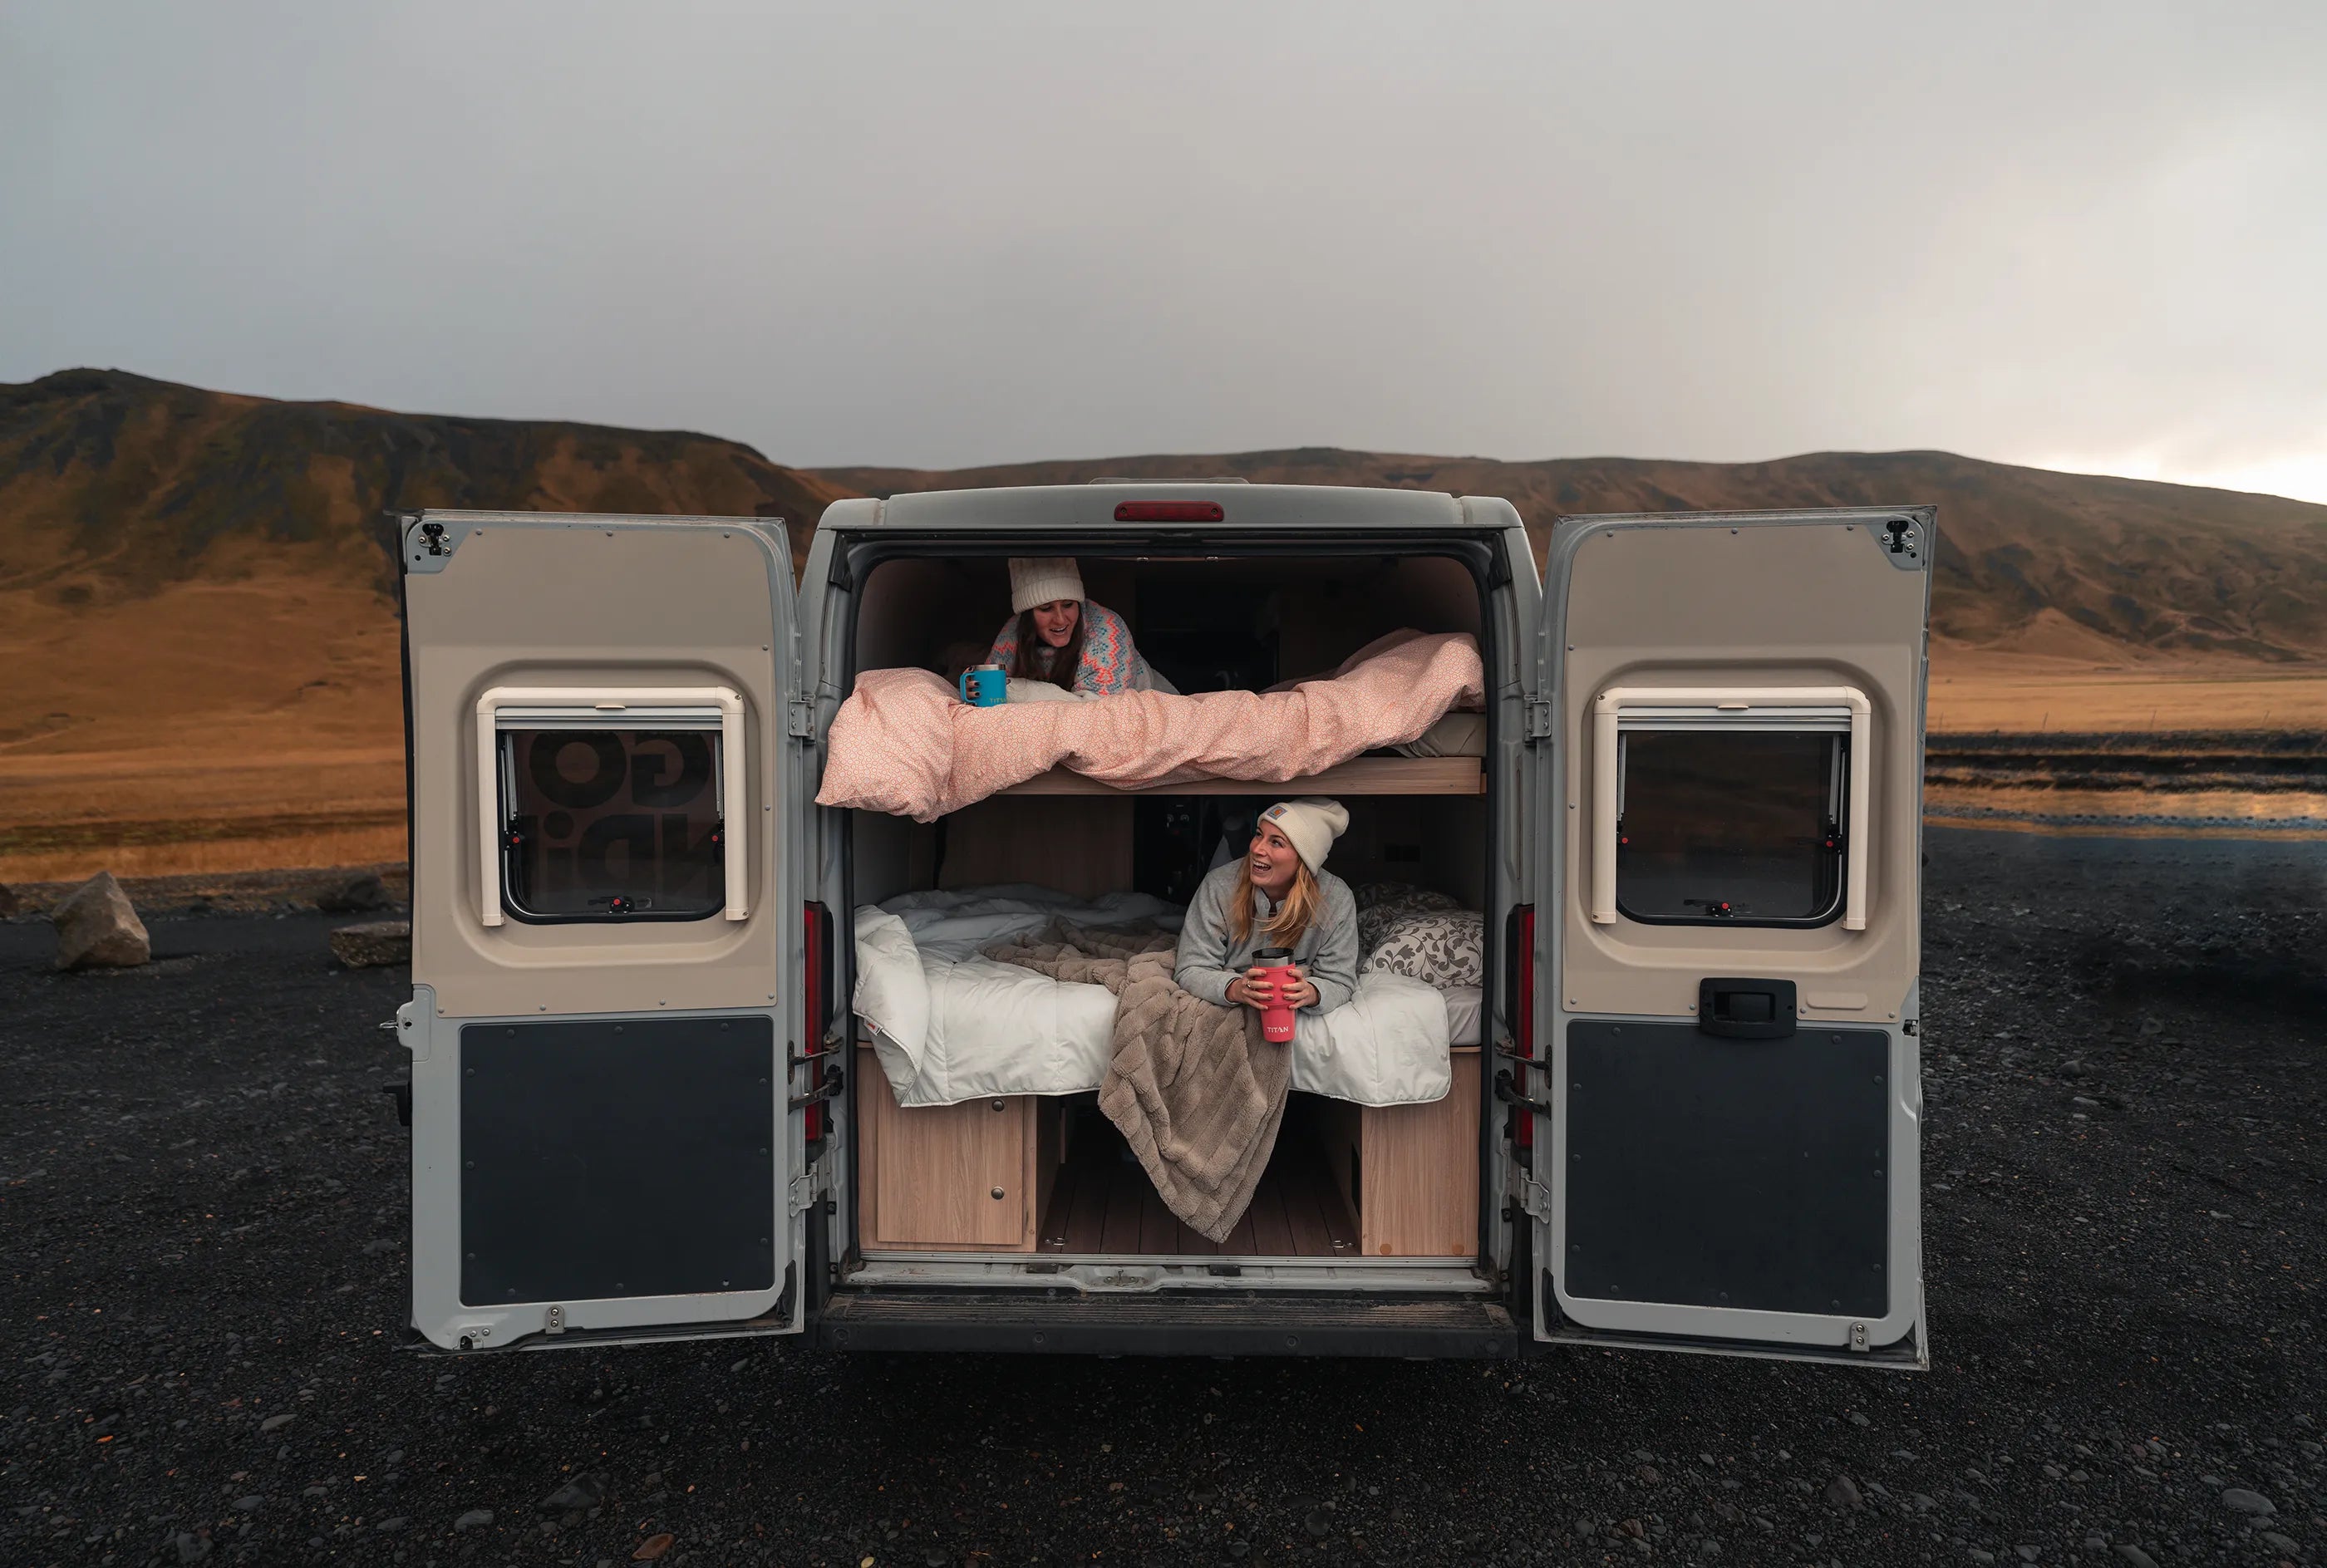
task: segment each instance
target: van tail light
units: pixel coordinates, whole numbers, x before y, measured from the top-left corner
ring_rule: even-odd
[[[1124,501],[1114,509],[1114,519],[1119,522],[1220,522],[1225,519],[1221,504],[1206,501]]]
[[[1507,1013],[1512,1022],[1514,1054],[1522,1060],[1537,1059],[1535,1011],[1536,984],[1536,909],[1526,905],[1514,907],[1508,924],[1509,950],[1504,973],[1509,976],[1513,991],[1507,998]],[[1515,1148],[1531,1152],[1535,1134],[1534,1115],[1516,1106],[1512,1111],[1511,1133]],[[1515,1066],[1514,1072],[1521,1094],[1532,1093],[1534,1086],[1527,1070]]]
[[[833,923],[829,910],[820,902],[810,901],[804,905],[804,972],[800,1056],[808,1060],[809,1078],[805,1091],[812,1097],[824,1083],[825,1036],[830,1025],[833,970],[831,938]],[[825,1102],[813,1097],[803,1108],[804,1137],[811,1143],[822,1139]]]

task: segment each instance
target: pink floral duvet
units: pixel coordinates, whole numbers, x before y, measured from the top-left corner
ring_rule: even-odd
[[[1333,676],[1266,693],[1237,691],[1183,695],[1133,691],[1087,700],[973,707],[959,702],[949,683],[925,669],[896,668],[864,671],[834,718],[818,805],[873,810],[927,822],[1061,766],[1117,787],[1136,788],[1218,777],[1273,784],[1317,773],[1371,750],[1416,741],[1451,708],[1483,701],[1483,670],[1475,642],[1468,634],[1407,635],[1372,644]]]

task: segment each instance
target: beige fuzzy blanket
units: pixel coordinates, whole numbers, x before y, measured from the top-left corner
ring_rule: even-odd
[[[985,948],[985,956],[1070,982],[1103,985],[1118,996],[1109,1063],[1099,1091],[1099,1106],[1124,1134],[1168,1208],[1187,1226],[1215,1243],[1223,1241],[1244,1215],[1274,1149],[1291,1084],[1291,1049],[1265,1040],[1255,1009],[1210,1003],[1182,989],[1173,978],[1174,938],[1154,929],[1102,930],[1061,925],[1041,934]]]

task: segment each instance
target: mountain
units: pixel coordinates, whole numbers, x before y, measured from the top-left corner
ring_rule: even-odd
[[[1936,503],[1941,542],[1933,592],[1932,632],[1940,641],[1992,652],[2070,657],[2091,663],[2138,664],[2155,658],[2284,664],[2327,659],[2327,508],[2262,495],[2022,468],[1933,452],[1812,454],[1745,465],[1601,458],[1517,462],[1310,448],[1211,456],[1150,456],[1018,464],[946,471],[858,467],[815,471],[836,487],[864,494],[1023,484],[1086,482],[1094,478],[1241,477],[1256,482],[1379,485],[1507,497],[1520,510],[1541,555],[1557,517],[1601,512]]]
[[[393,552],[379,546],[379,517],[386,509],[427,506],[784,517],[800,545],[834,492],[825,482],[770,462],[743,444],[691,433],[629,431],[564,422],[478,419],[397,414],[340,403],[294,403],[207,391],[112,370],[75,369],[0,388],[0,590],[49,591],[75,604],[134,598],[188,579],[241,577],[260,555],[291,556],[313,571],[341,571],[393,594]]]
[[[82,874],[100,863],[125,873],[358,863],[402,857],[402,716],[389,508],[443,506],[782,517],[799,554],[833,489],[737,443],[696,434],[627,431],[576,424],[410,415],[335,403],[289,403],[201,390],[114,370],[78,369],[0,388],[0,881]]]
[[[382,511],[421,505],[783,517],[799,561],[818,517],[836,496],[953,486],[1233,473],[1256,481],[1404,486],[1509,497],[1544,547],[1556,516],[1587,511],[1935,502],[1941,508],[1933,728],[2018,730],[2320,727],[2327,685],[2327,509],[2263,497],[2012,468],[1934,453],[1813,455],[1743,466],[1599,459],[1524,463],[1318,450],[1025,464],[949,473],[883,469],[794,471],[735,443],[697,434],[399,414],[336,403],[290,403],[206,391],[111,370],[78,369],[0,388],[0,882],[84,876],[102,864],[126,875],[388,862],[404,855],[402,709],[393,560]]]

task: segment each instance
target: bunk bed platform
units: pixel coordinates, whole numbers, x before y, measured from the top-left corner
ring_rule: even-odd
[[[1061,767],[995,793],[1005,796],[1084,796],[1088,797],[1316,795],[1342,796],[1484,795],[1485,788],[1483,760],[1473,756],[1425,758],[1360,758],[1310,776],[1282,781],[1208,779],[1134,789],[1121,789]]]

